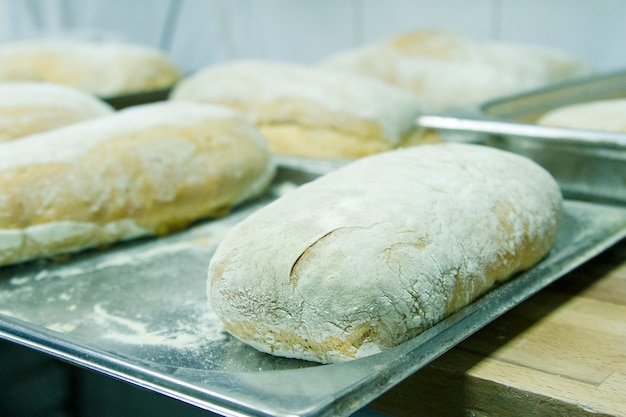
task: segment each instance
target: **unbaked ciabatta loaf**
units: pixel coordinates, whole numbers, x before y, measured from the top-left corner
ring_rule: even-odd
[[[31,40],[11,42],[0,45],[0,81],[44,81],[68,85],[102,97],[115,96],[169,87],[180,79],[180,71],[164,52],[152,47],[124,43],[59,40]]]
[[[592,130],[610,131],[617,132],[626,132],[626,99],[614,99],[580,103],[557,108],[545,114],[536,122],[541,125]]]
[[[376,80],[361,76],[282,62],[252,61],[238,61],[209,67],[181,81],[175,88],[171,96],[172,100],[190,100],[227,105],[242,112],[255,122],[267,139],[273,152],[288,156],[322,158],[355,158],[395,148],[406,142],[417,144],[421,140],[415,128],[415,119],[420,114],[422,106],[418,99],[411,94]]]
[[[31,82],[7,82],[0,84],[0,142],[13,140],[21,137],[109,114],[113,112],[113,108],[94,96],[71,87],[51,83]]]
[[[349,71],[375,77],[413,92],[422,100],[429,112],[477,103],[493,98],[591,73],[591,66],[582,60],[560,51],[538,46],[474,40],[448,31],[432,29],[405,33],[354,49],[341,52],[328,57],[320,63],[322,67]]]
[[[266,141],[251,123],[241,115],[227,108],[193,103],[160,103],[130,108],[111,115],[13,141],[0,144],[0,265],[68,252],[141,236],[166,233],[183,227],[200,218],[225,214],[230,207],[263,191],[273,177],[274,167]]]
[[[440,144],[393,151],[365,158],[304,185],[251,215],[227,234],[211,260],[208,276],[208,294],[212,307],[231,334],[261,351],[277,355],[327,363],[368,356],[407,341],[469,303],[501,281],[534,265],[546,255],[555,241],[562,209],[562,197],[557,183],[543,168],[521,156],[478,145]]]

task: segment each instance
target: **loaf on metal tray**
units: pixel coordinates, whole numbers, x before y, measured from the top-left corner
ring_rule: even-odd
[[[267,138],[272,151],[278,154],[295,157],[322,158],[356,158],[402,146],[419,144],[425,139],[415,127],[415,121],[423,107],[420,101],[411,94],[375,79],[362,76],[283,62],[255,61],[237,61],[208,67],[181,81],[172,92],[171,100],[189,100],[227,105],[244,113],[253,121]]]
[[[617,99],[609,99],[578,103],[556,108],[544,114],[538,119],[537,123],[541,125],[559,127],[573,128],[591,130],[608,131],[626,133],[626,99],[621,98]]]
[[[419,97],[430,112],[461,106],[478,104],[486,100],[589,74],[593,67],[584,60],[555,49],[537,46],[471,39],[445,30],[432,29],[404,33],[356,48],[336,53],[322,60],[319,65],[328,69],[343,70],[376,78],[412,92]]]
[[[72,40],[48,40],[40,39],[9,42],[0,45],[0,81],[42,81],[68,85],[99,96],[115,96],[142,92],[170,87],[180,79],[181,74],[175,63],[163,52],[155,48],[134,44],[110,42],[95,42]]]
[[[193,103],[158,103],[130,108],[111,115],[0,144],[0,265],[68,252],[141,236],[166,233],[179,229],[200,218],[225,214],[230,207],[263,191],[273,177],[274,167],[265,139],[243,116],[227,108]]]
[[[393,151],[365,158],[302,186],[253,214],[230,231],[219,246],[210,263],[207,286],[210,304],[231,334],[261,351],[277,355],[327,363],[363,357],[391,348],[410,339],[471,302],[497,284],[534,265],[545,256],[555,242],[562,209],[562,196],[557,183],[544,169],[525,157],[478,145],[440,144]]]
[[[45,131],[109,114],[113,111],[112,107],[94,96],[71,87],[56,84],[39,82],[6,82],[0,84],[0,142],[12,140],[32,134]]]

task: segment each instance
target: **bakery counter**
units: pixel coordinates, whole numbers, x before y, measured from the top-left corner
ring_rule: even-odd
[[[462,415],[485,416],[625,416],[626,410],[626,239],[589,261],[508,312],[427,366],[411,376],[372,403],[370,407],[395,416],[458,416]]]

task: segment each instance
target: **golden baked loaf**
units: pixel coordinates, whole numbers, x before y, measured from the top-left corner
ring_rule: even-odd
[[[113,112],[113,108],[94,96],[71,87],[56,84],[37,82],[5,82],[0,84],[0,142],[13,140],[21,137],[109,114]]]
[[[223,215],[234,205],[262,192],[272,179],[274,167],[266,141],[253,125],[241,115],[227,108],[194,103],[160,103],[134,107],[107,116],[0,144],[0,265],[68,252],[140,236],[165,234],[179,229],[200,218]]]
[[[489,41],[478,41],[448,31],[432,29],[405,33],[357,48],[337,53],[319,62],[321,67],[349,71],[377,78],[415,93],[423,102],[429,112],[477,103],[493,98],[588,74],[593,70],[589,63],[560,51],[544,47]]]
[[[541,125],[592,130],[620,132],[626,132],[626,99],[622,98],[618,99],[611,99],[573,104],[557,108],[550,111],[540,117],[537,123]]]
[[[68,85],[102,97],[116,96],[170,87],[181,78],[180,71],[165,53],[155,48],[124,43],[59,40],[30,40],[0,44],[0,81],[42,81]]]
[[[421,112],[422,106],[418,99],[411,94],[376,80],[356,75],[280,62],[248,61],[238,61],[209,67],[183,80],[176,86],[171,95],[172,100],[187,100],[223,104],[238,110],[250,117],[267,138],[272,151],[281,155],[316,158],[355,158],[392,149],[403,145],[420,143],[421,135],[415,128],[415,119]]]
[[[364,357],[393,347],[410,339],[471,302],[498,283],[534,265],[546,255],[555,242],[562,210],[562,196],[557,183],[542,167],[521,156],[478,145],[440,144],[393,151],[361,159],[300,187],[254,213],[232,229],[221,242],[211,260],[207,285],[210,304],[231,334],[263,352],[325,363]]]

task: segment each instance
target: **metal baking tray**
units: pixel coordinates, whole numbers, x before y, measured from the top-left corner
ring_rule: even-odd
[[[356,160],[354,159],[350,159],[336,158],[332,159],[299,157],[295,157],[283,155],[274,155],[274,159],[277,165],[282,168],[294,172],[305,172],[316,175],[322,175],[346,165]]]
[[[114,245],[106,251],[93,250],[74,255],[65,260],[40,261],[0,268],[0,337],[49,354],[79,366],[85,367],[217,413],[229,416],[348,416],[494,319],[571,270],[626,236],[626,208],[585,202],[566,201],[565,214],[556,245],[546,259],[529,271],[507,282],[412,340],[386,352],[350,362],[327,365],[270,356],[256,351],[223,332],[221,324],[211,309],[205,293],[205,283],[209,260],[222,237],[235,224],[270,201],[318,175],[307,171],[282,168],[268,193],[263,197],[238,208],[226,218],[201,222],[183,232],[163,238],[146,239]]]
[[[562,83],[520,94],[489,101],[475,107],[454,110],[435,115],[424,115],[418,118],[417,124],[425,128],[436,129],[444,135],[454,131],[456,141],[471,140],[524,155],[534,160],[551,172],[567,197],[622,205],[626,204],[626,134],[622,133],[541,126],[534,123],[540,116],[553,109],[567,105],[591,101],[626,97],[626,71],[618,71]],[[462,135],[463,131],[472,135]]]
[[[111,105],[115,109],[119,110],[128,107],[137,105],[163,101],[167,99],[173,87],[168,87],[155,90],[146,91],[122,95],[103,97],[102,100]]]

